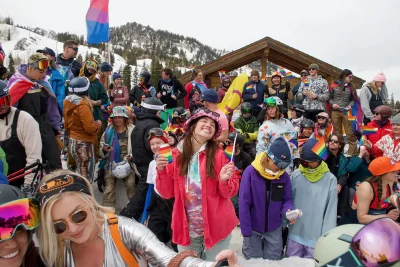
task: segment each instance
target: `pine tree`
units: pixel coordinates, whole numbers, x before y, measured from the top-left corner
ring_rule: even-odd
[[[111,52],[110,59],[111,62],[110,63],[111,66],[113,66],[115,62],[115,58],[114,53]]]
[[[389,105],[393,110],[395,107],[395,102],[394,95],[392,92],[390,101]]]
[[[122,75],[123,71],[123,68],[121,64],[120,67],[118,71],[118,73]]]
[[[131,69],[130,65],[126,64],[123,70],[122,79],[123,77],[123,83],[128,89],[130,91],[132,87],[132,82],[131,84],[132,79],[131,75]]]
[[[138,78],[139,75],[138,70],[136,65],[133,73],[133,83],[134,85],[138,84],[139,80],[139,76]]]
[[[151,70],[150,68],[151,76],[151,81],[153,85],[156,85],[161,78],[161,71],[163,67],[158,58],[154,57],[153,57],[151,65]]]
[[[85,56],[85,61],[89,59],[89,55],[88,51],[86,51]]]
[[[395,104],[395,108],[398,109],[400,109],[400,102],[398,99]]]
[[[8,38],[7,38],[9,42],[11,39],[11,28],[9,28],[8,31]]]
[[[81,54],[79,54],[76,60],[81,64],[83,63],[83,59]]]
[[[11,53],[10,53],[9,57],[9,61],[8,70],[10,74],[14,74],[15,72],[15,64],[14,59]]]

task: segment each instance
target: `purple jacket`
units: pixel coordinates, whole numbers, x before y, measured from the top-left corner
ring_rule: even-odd
[[[44,78],[43,80],[36,82],[39,84],[44,87],[47,92],[49,96],[47,103],[47,113],[52,126],[55,130],[60,130],[62,125],[60,112],[59,112],[57,99],[51,86]],[[19,82],[21,80],[26,80],[30,81],[28,77],[26,75],[27,65],[21,64],[16,72],[10,79],[8,83],[8,87],[10,87],[15,83]]]
[[[285,212],[289,209],[293,211],[294,207],[291,195],[291,188],[290,177],[285,171],[278,180],[269,180],[261,176],[251,164],[243,173],[239,193],[239,213],[242,236],[247,237],[252,236],[252,230],[261,233],[270,232],[275,230],[282,225],[282,211]],[[270,188],[269,193],[269,198],[267,201],[267,186]],[[267,210],[267,203],[269,204]]]

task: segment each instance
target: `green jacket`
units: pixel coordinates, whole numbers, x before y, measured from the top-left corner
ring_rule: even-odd
[[[94,101],[101,100],[101,105],[107,104],[108,100],[108,96],[106,91],[103,85],[99,80],[100,79],[96,79],[90,84],[89,89],[89,95],[90,99]],[[101,106],[93,106],[93,113],[94,121],[99,120],[103,121],[103,115],[101,110]]]
[[[249,135],[248,139],[245,135],[245,143],[252,143],[256,141],[257,139],[258,134],[259,124],[256,118],[253,115],[247,122],[242,116],[238,116],[240,117],[235,121],[234,125],[235,129],[239,130],[241,134],[243,134],[247,133]]]

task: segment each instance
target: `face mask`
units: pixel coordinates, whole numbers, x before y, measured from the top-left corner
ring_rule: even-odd
[[[276,172],[274,172],[266,168],[265,167],[265,171],[264,169],[265,173],[275,176],[279,174],[280,170],[279,170]]]

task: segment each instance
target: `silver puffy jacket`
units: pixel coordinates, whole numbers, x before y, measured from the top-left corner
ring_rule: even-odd
[[[119,232],[123,242],[128,250],[131,251],[138,261],[140,267],[145,266],[152,266],[167,267],[169,261],[178,254],[170,249],[157,239],[156,237],[148,228],[134,220],[124,217],[118,216]],[[105,214],[105,221],[99,235],[103,240],[105,244],[104,267],[120,267],[125,266],[129,267],[122,259],[117,248],[114,244],[107,221],[107,218]],[[206,262],[200,259],[188,257],[179,265],[182,267],[210,267],[214,264],[211,262]],[[65,252],[65,262],[64,266],[71,267],[75,267],[72,250],[68,241],[66,243]]]

